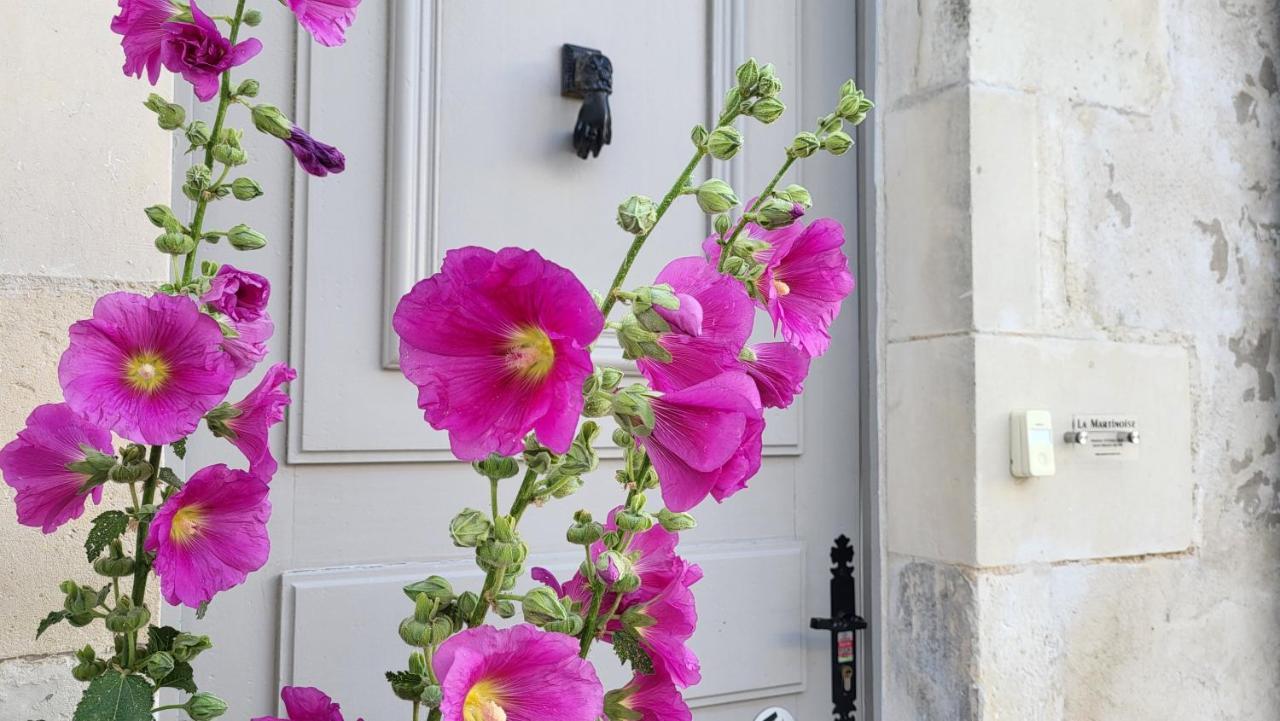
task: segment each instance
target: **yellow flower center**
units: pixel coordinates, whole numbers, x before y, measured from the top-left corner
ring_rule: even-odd
[[[509,368],[525,380],[533,382],[539,381],[546,377],[554,365],[555,351],[550,339],[544,331],[534,326],[526,326],[511,333],[506,348],[506,363]]]
[[[780,279],[774,277],[772,284],[776,292],[780,296],[787,296],[791,291],[789,285]]]
[[[131,356],[126,362],[124,368],[124,377],[127,383],[134,389],[148,394],[159,390],[165,383],[170,375],[170,369],[168,364],[159,354],[149,351],[144,351]]]
[[[481,681],[473,686],[468,693],[464,703],[463,714],[464,721],[507,721],[507,714],[498,701],[502,699],[495,685],[489,681]]]
[[[172,518],[170,530],[170,537],[175,543],[183,544],[197,537],[204,521],[204,511],[198,504],[182,507],[175,512]]]

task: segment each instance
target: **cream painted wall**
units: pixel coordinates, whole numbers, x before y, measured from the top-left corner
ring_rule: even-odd
[[[121,75],[122,56],[117,37],[108,30],[115,3],[6,0],[3,10],[5,42],[0,44],[0,282],[0,444],[12,438],[33,406],[60,399],[55,365],[67,341],[67,325],[88,314],[95,297],[111,290],[145,286],[165,278],[165,262],[152,246],[155,233],[140,209],[170,199],[171,141],[141,105],[151,87]],[[62,625],[34,640],[35,626],[45,613],[62,605],[57,583],[65,578],[91,580],[81,544],[93,511],[49,537],[15,523],[12,489],[0,483],[0,706],[3,718],[57,718],[69,707],[64,690],[48,683],[70,681],[64,658],[41,658],[66,652],[91,640],[89,635]],[[166,76],[157,92],[168,95],[172,85]]]

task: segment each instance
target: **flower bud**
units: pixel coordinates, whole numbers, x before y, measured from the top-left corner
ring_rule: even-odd
[[[713,227],[716,234],[722,236],[726,234],[729,229],[732,222],[730,216],[724,214],[716,216]]]
[[[805,158],[812,155],[821,147],[821,143],[815,134],[810,132],[803,132],[796,135],[788,149],[788,153],[791,157],[800,158]]]
[[[599,390],[589,396],[585,399],[582,414],[584,417],[595,418],[607,416],[612,413],[612,404],[613,396],[610,392],[603,390]]]
[[[822,147],[833,155],[838,156],[845,154],[853,145],[854,141],[848,134],[843,131],[837,131],[828,135],[822,142]]]
[[[240,83],[234,93],[236,96],[253,98],[258,95],[260,88],[260,82],[254,79],[246,79]]]
[[[150,93],[147,99],[144,103],[144,107],[156,113],[161,112],[169,103],[165,98],[155,93]]]
[[[796,212],[796,204],[776,197],[772,197],[757,206],[754,212],[758,225],[767,230],[772,230],[788,226],[803,214]]]
[[[639,532],[644,532],[652,528],[654,521],[653,517],[648,513],[629,510],[623,510],[616,514],[615,518],[615,522],[618,528],[624,531]]]
[[[722,213],[738,205],[740,201],[729,184],[722,180],[713,178],[704,182],[697,188],[696,195],[698,204],[704,213],[711,214]]]
[[[645,327],[638,317],[632,312],[623,317],[617,333],[618,338],[623,350],[623,358],[630,360],[635,360],[646,357],[658,359],[663,362],[670,362],[671,358],[669,351],[658,343],[658,333]]]
[[[443,696],[443,692],[441,687],[437,685],[427,685],[423,690],[419,697],[423,704],[431,709],[438,708],[442,702]]]
[[[198,692],[189,699],[184,708],[192,721],[209,721],[223,715],[227,710],[227,704],[219,698],[207,692]]]
[[[121,634],[133,632],[146,627],[152,616],[145,606],[134,606],[128,596],[122,596],[116,607],[109,612],[104,620],[105,627],[114,633]]]
[[[131,557],[108,555],[99,558],[92,564],[96,573],[105,577],[118,578],[132,575],[136,564]]]
[[[399,626],[398,631],[402,641],[411,646],[422,647],[429,645],[432,633],[432,626],[430,621],[421,621],[411,615],[403,619]]]
[[[247,201],[255,199],[262,196],[264,192],[260,184],[250,178],[242,177],[235,180],[231,183],[231,189],[233,194],[238,200]]]
[[[213,184],[212,173],[209,167],[203,164],[196,164],[187,169],[186,176],[186,181],[183,187],[184,195],[193,201],[199,199],[200,195]]]
[[[622,428],[618,428],[613,431],[612,438],[613,443],[620,448],[631,448],[634,444],[634,440],[631,434]]]
[[[261,11],[254,9],[246,11],[242,17],[242,22],[249,27],[256,27],[262,22],[262,15]]]
[[[171,255],[186,255],[196,248],[196,240],[189,235],[176,231],[171,231],[158,236],[155,241],[155,248],[163,253]]]
[[[772,97],[766,97],[759,100],[752,105],[750,111],[750,116],[765,124],[771,124],[780,118],[786,110],[785,106],[779,99]]]
[[[624,376],[623,371],[610,367],[602,369],[601,374],[601,379],[602,387],[607,390],[612,390],[620,383]]]
[[[594,521],[590,513],[580,509],[575,516],[575,523],[571,525],[566,533],[566,538],[569,543],[577,545],[589,545],[599,540],[604,535],[604,527],[599,523]]]
[[[212,130],[205,121],[197,120],[192,122],[185,132],[185,136],[189,143],[194,147],[202,147],[210,142]]]
[[[643,195],[632,195],[626,199],[618,206],[616,220],[618,225],[625,231],[634,235],[642,235],[647,233],[653,228],[657,221],[657,206],[651,198]]]
[[[515,616],[516,610],[514,603],[504,600],[498,602],[495,606],[495,612],[501,619],[509,619]]]
[[[458,596],[456,603],[457,608],[462,614],[464,618],[468,618],[472,616],[480,604],[480,599],[476,593],[470,591],[466,591]]]
[[[541,627],[547,623],[567,618],[569,614],[554,591],[546,586],[538,586],[526,593],[522,601],[523,618],[527,622]]]
[[[169,131],[176,130],[184,125],[186,118],[186,113],[184,108],[180,105],[170,103],[166,103],[156,111],[158,124],[163,129]]]
[[[741,110],[742,104],[742,94],[740,89],[736,85],[727,91],[724,100],[724,108],[721,116],[726,118],[737,114]]]
[[[74,679],[83,683],[91,681],[104,673],[108,667],[107,661],[96,660],[94,661],[83,661],[75,666],[71,672]]]
[[[756,89],[756,93],[764,99],[773,100],[782,91],[783,86],[781,81],[772,70],[772,65],[768,65],[764,68],[769,72],[762,71],[761,77]]]
[[[419,675],[425,675],[427,672],[427,666],[425,656],[422,652],[415,651],[410,654],[408,661],[408,668],[410,672]]]
[[[548,622],[543,627],[545,631],[556,633],[562,633],[568,635],[576,635],[582,632],[584,624],[582,617],[576,614],[569,614],[567,618]]]
[[[483,476],[492,480],[502,480],[513,477],[519,473],[519,467],[517,462],[514,458],[499,455],[495,453],[483,460],[474,462],[472,465],[476,472]]]
[[[259,131],[283,140],[292,138],[293,124],[276,106],[263,104],[254,106],[251,114],[254,125]]]
[[[453,634],[454,630],[452,621],[446,617],[441,616],[434,619],[430,622],[430,643],[436,645],[440,644],[447,640]]]
[[[176,664],[175,660],[170,652],[162,651],[157,651],[149,656],[146,660],[144,666],[144,673],[153,680],[157,682],[161,681],[173,672]]]
[[[735,69],[738,86],[743,93],[749,95],[754,92],[761,75],[759,65],[755,58],[750,58]]]
[[[212,648],[212,643],[207,635],[196,636],[188,633],[180,633],[174,640],[171,652],[176,660],[180,662],[189,662],[195,658],[204,651]]]
[[[434,575],[423,580],[406,585],[402,590],[411,600],[417,602],[420,596],[424,597],[432,601],[439,601],[444,604],[453,600],[454,596],[453,588],[448,580],[438,575]]]
[[[180,223],[171,209],[166,205],[160,205],[149,206],[144,211],[149,221],[155,226],[159,228],[170,229],[180,228]]]
[[[265,236],[246,225],[240,224],[235,226],[228,231],[228,239],[230,243],[235,249],[243,251],[256,250],[267,246],[267,240]]]
[[[237,166],[245,164],[248,160],[247,153],[241,148],[236,147],[230,144],[222,143],[215,145],[212,150],[213,157],[216,161],[229,166]]]
[[[704,149],[708,139],[709,134],[706,128],[701,124],[696,124],[691,132],[691,139],[696,148]]]
[[[641,384],[635,384],[618,393],[615,399],[615,408],[614,417],[622,428],[628,430],[632,435],[647,436],[652,432],[655,422],[653,411],[648,395],[649,391],[647,387]]]
[[[670,532],[677,532],[690,530],[696,527],[697,523],[693,516],[687,513],[675,513],[664,508],[658,512],[657,519],[660,525],[666,530]]]
[[[466,508],[453,518],[450,524],[450,534],[455,547],[473,548],[477,546],[488,538],[492,529],[492,524],[487,515],[476,509]]]
[[[808,190],[797,184],[790,184],[782,191],[775,193],[780,197],[802,206],[806,209],[812,207],[812,199]]]
[[[848,94],[841,97],[835,109],[835,114],[844,119],[852,121],[861,111],[861,98],[854,94]]]
[[[735,156],[743,144],[743,136],[737,129],[730,126],[720,126],[711,133],[706,146],[710,155],[719,160],[728,160]]]

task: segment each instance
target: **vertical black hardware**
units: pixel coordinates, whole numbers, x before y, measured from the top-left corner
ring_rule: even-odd
[[[561,96],[584,100],[573,133],[573,146],[578,156],[585,160],[589,155],[597,157],[603,145],[611,144],[611,112],[608,98],[612,90],[612,62],[599,50],[568,44],[562,46],[561,85]]]
[[[830,631],[831,636],[833,717],[835,721],[855,721],[857,690],[857,653],[856,632],[867,628],[867,622],[856,614],[856,590],[853,565],[854,551],[847,536],[841,535],[835,541],[830,553],[832,577],[830,583],[831,618],[811,618],[810,628]]]

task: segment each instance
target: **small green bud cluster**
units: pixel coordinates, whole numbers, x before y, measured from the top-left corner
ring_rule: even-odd
[[[737,109],[740,114],[747,115],[765,124],[769,124],[777,120],[785,112],[785,106],[777,97],[782,89],[782,84],[772,64],[760,65],[754,58],[750,58],[736,69],[737,85],[729,91],[726,101],[727,106],[737,101]]]
[[[680,306],[679,299],[669,284],[659,284],[650,286],[642,286],[630,292],[620,291],[617,295],[620,300],[629,304],[631,313],[640,327],[654,333],[665,333],[671,330],[670,325],[654,308],[661,308],[672,311],[678,310]]]
[[[811,156],[820,149],[836,156],[844,155],[854,145],[854,140],[844,129],[845,121],[855,126],[861,124],[874,104],[850,79],[841,87],[841,96],[834,111],[819,119],[819,126],[816,132],[801,132],[793,140],[787,151],[790,158],[803,158]]]
[[[576,635],[581,632],[584,624],[582,616],[571,610],[571,604],[565,599],[561,599],[551,588],[540,586],[526,593],[521,602],[522,613],[525,621],[548,631]]]
[[[63,607],[67,621],[74,627],[83,627],[89,625],[98,615],[96,609],[104,604],[110,586],[105,586],[100,590],[68,580],[59,584],[59,589],[64,595]]]
[[[76,651],[75,656],[78,664],[72,668],[72,675],[77,681],[87,682],[99,676],[109,668],[109,661],[96,658],[96,653],[91,646],[87,645],[82,649]]]
[[[614,417],[620,426],[632,435],[646,437],[653,431],[655,420],[651,402],[652,392],[647,385],[637,383],[620,390],[616,395],[614,403]]]
[[[117,603],[116,607],[107,614],[104,620],[107,629],[116,634],[123,634],[135,632],[146,627],[150,620],[151,614],[145,606],[134,606],[130,597],[126,595],[121,597]]]
[[[603,368],[596,366],[592,374],[584,382],[583,390],[584,404],[582,415],[589,418],[596,418],[611,415],[613,406],[613,391],[621,381],[623,377],[623,372],[615,368]]]
[[[185,109],[180,105],[169,102],[157,94],[152,93],[143,105],[156,114],[159,127],[168,131],[176,130],[184,125],[186,118]]]
[[[645,235],[652,229],[657,222],[657,206],[651,198],[643,195],[632,195],[626,199],[618,206],[616,219],[619,226],[625,231],[633,235]]]

